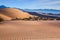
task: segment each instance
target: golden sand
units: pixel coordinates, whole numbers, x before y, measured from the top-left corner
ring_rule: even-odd
[[[1,24],[0,25],[0,40],[60,40],[60,21],[7,21]]]
[[[13,8],[2,8],[4,9],[0,9],[0,13],[1,13],[14,19],[15,18],[19,18],[23,19],[24,18],[28,18],[33,15],[28,14],[30,13],[24,12],[23,11]]]

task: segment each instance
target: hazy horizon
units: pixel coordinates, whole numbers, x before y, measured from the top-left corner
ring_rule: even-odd
[[[60,10],[60,0],[2,0],[4,1],[0,0],[0,5],[4,5],[10,7],[12,7],[24,9],[55,9]]]

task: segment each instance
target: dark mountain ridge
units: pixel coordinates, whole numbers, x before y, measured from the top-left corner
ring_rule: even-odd
[[[16,8],[16,9],[22,10],[22,11],[26,12],[32,15],[39,16],[39,17],[44,17],[44,18],[47,17],[47,18],[60,18],[60,10],[54,10],[54,9],[20,9],[20,8]],[[10,8],[10,7],[7,7],[3,5],[0,6],[0,8]],[[53,13],[53,12],[56,12],[56,13]],[[59,14],[57,14],[58,12]],[[51,13],[52,12],[52,13]],[[47,14],[46,14],[47,13]]]

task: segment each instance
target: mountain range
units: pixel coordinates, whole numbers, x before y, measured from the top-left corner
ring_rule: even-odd
[[[14,8],[7,7],[3,5],[1,6],[0,7],[0,17],[1,17],[5,20],[9,20],[19,18],[23,19],[26,18],[37,16],[45,18],[47,17],[48,18],[60,18],[60,13],[59,15],[60,10],[47,9],[32,9],[34,10],[30,9],[26,9]],[[55,13],[50,13],[52,12],[51,11],[56,13],[54,14]],[[46,10],[48,13],[46,14]],[[41,10],[42,12],[40,12]],[[45,12],[43,12],[44,10]]]
[[[48,9],[22,9],[25,11],[29,12],[33,12],[44,13],[48,13],[46,14],[51,13],[56,14],[60,14],[60,10]]]
[[[56,14],[60,14],[60,10],[50,9],[23,9],[17,8],[17,9],[27,12],[33,12],[44,13],[48,13],[46,14],[51,13]],[[10,8],[3,5],[1,5],[0,8]]]

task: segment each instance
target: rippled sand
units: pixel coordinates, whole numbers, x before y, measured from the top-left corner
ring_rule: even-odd
[[[8,21],[1,23],[0,26],[0,40],[60,40],[60,21]]]

